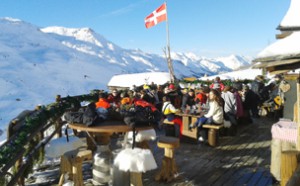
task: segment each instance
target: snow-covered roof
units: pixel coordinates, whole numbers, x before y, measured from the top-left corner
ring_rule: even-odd
[[[291,0],[290,6],[286,14],[281,22],[279,26],[279,29],[282,29],[294,27],[300,27],[300,0]]]
[[[202,80],[211,80],[215,79],[215,77],[219,76],[221,80],[227,79],[234,80],[241,80],[246,79],[253,80],[258,75],[262,75],[262,70],[258,69],[254,69],[248,68],[249,69],[240,70],[226,73],[212,76],[199,78]]]
[[[258,62],[254,65],[254,68],[265,68],[271,73],[275,74],[279,73],[283,73],[300,68],[300,50],[299,46],[300,40],[300,31],[294,31],[292,34],[282,39],[278,40],[274,43],[270,45],[260,52],[254,62]]]
[[[256,59],[252,62],[257,62],[254,66],[254,68],[266,68],[269,72],[274,73],[281,73],[296,69],[300,67],[300,49],[299,45],[300,41],[300,0],[291,0],[290,8],[283,19],[278,28],[282,31],[282,36],[286,36],[280,39],[268,46],[259,53]]]
[[[170,81],[170,74],[165,72],[146,72],[148,73],[143,73],[127,74],[117,75],[113,76],[109,82],[108,81],[108,86],[127,87],[131,87],[134,85],[139,86],[145,84],[150,84],[152,81],[153,83],[161,85],[169,81]]]
[[[289,36],[283,39],[278,40],[274,43],[270,45],[260,52],[257,56],[259,58],[265,58],[273,56],[286,55],[300,54],[300,49],[299,45],[300,41],[300,31],[296,31],[298,32],[294,32]],[[300,16],[299,19],[300,21]]]

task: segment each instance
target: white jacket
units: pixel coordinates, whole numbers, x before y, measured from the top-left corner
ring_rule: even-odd
[[[220,107],[216,101],[210,101],[209,104],[209,109],[208,113],[204,115],[207,118],[212,117],[213,122],[217,124],[219,124],[223,123],[224,118],[223,117],[223,108],[221,106]]]

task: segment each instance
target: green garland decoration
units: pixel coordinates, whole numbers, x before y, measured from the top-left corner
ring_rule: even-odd
[[[213,82],[214,81],[200,80],[190,81],[184,80],[182,80],[178,82],[178,84],[181,83],[188,84],[188,83],[192,85],[193,84],[198,84],[198,83],[205,86],[210,86]],[[246,84],[253,82],[253,80],[246,79],[242,80],[233,81],[229,79],[225,79],[227,80],[222,80],[222,83],[226,86],[231,86],[235,83],[239,83]]]

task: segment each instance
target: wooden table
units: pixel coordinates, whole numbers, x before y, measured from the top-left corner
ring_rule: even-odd
[[[127,125],[122,121],[116,121],[110,120],[108,121],[104,121],[92,126],[87,126],[83,124],[79,124],[75,123],[73,124],[69,124],[69,127],[75,130],[78,130],[87,132],[88,135],[91,136],[91,134],[96,134],[95,138],[97,145],[106,145],[110,143],[110,136],[114,133],[119,133],[132,131],[133,129]],[[154,127],[148,126],[144,126],[142,127],[136,127],[135,129],[136,131],[152,129]]]
[[[198,118],[202,117],[199,115],[195,115],[180,113],[176,113],[176,115],[182,117],[182,121],[183,127],[182,135],[197,141],[198,137],[198,129],[197,127],[190,130],[189,129],[189,125],[196,122]]]
[[[134,129],[127,125],[122,121],[115,121],[109,120],[111,121],[105,121],[92,126],[87,126],[83,124],[69,124],[69,128],[76,130],[84,131],[88,134],[90,138],[97,147],[96,155],[94,157],[94,165],[95,169],[93,169],[93,183],[96,185],[101,184],[105,184],[109,183],[112,179],[110,172],[111,165],[112,153],[109,148],[110,140],[110,136],[114,133],[126,133]],[[151,129],[154,127],[148,126],[144,126],[142,127],[136,127],[135,130],[138,131]],[[120,178],[118,179],[113,179],[113,182],[120,182]],[[102,167],[98,171],[97,167]],[[140,178],[135,180],[141,180]],[[126,182],[128,180],[122,182]],[[131,183],[134,184],[136,183]]]

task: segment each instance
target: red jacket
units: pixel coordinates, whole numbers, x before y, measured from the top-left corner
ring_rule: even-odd
[[[134,103],[136,106],[140,106],[145,107],[150,106],[152,111],[153,111],[153,112],[157,110],[157,108],[152,104],[144,100],[140,99],[136,100],[135,99]]]
[[[98,101],[98,102],[95,103],[96,107],[97,108],[101,108],[99,107],[104,108],[106,109],[110,107],[110,103],[108,102],[109,101],[104,98],[100,98]]]
[[[199,101],[201,105],[206,103],[207,101],[207,96],[203,93],[198,93],[195,98],[195,101],[198,102],[197,100],[199,100]]]
[[[219,81],[219,82],[216,83],[220,85],[221,92],[222,91],[223,91],[225,87],[223,83]],[[213,89],[214,88],[214,84],[213,82],[210,86],[210,89]]]

